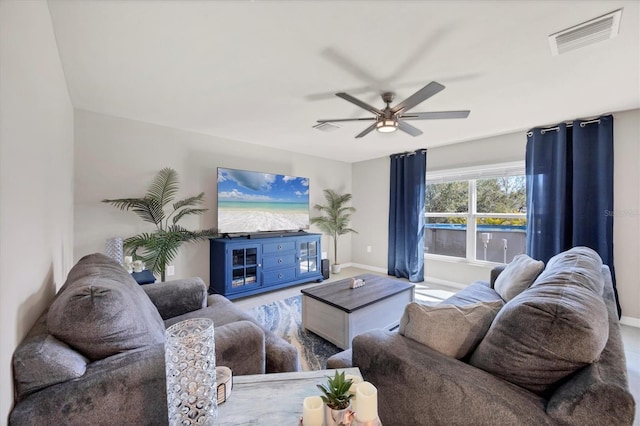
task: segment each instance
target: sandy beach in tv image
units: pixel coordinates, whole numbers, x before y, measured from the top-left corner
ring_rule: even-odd
[[[218,168],[218,230],[222,233],[233,233],[308,229],[309,225],[309,210],[308,179],[303,178],[230,169]]]

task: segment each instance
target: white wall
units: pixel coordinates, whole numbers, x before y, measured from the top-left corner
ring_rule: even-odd
[[[0,2],[0,311],[0,423],[5,424],[13,402],[11,359],[14,349],[50,301],[57,287],[62,284],[71,265],[73,253],[73,112],[57,49],[47,5],[44,1],[4,1]]]
[[[619,297],[623,312],[623,322],[640,327],[640,263],[637,256],[640,251],[640,146],[640,110],[614,113],[614,149],[615,153],[614,190],[614,207],[616,214],[614,222],[614,257]],[[386,270],[389,184],[389,162],[387,157],[353,164],[354,206],[367,214],[354,216],[353,227],[361,233],[353,238],[353,248],[352,257],[354,262],[379,270]],[[525,131],[429,149],[427,153],[427,171],[434,171],[524,160],[526,145]],[[487,280],[492,266],[468,263],[464,260],[436,260],[432,258],[425,260],[425,274],[428,279],[465,285],[475,280]],[[368,245],[372,245],[372,253],[365,252]]]
[[[640,246],[640,110],[614,113],[614,263],[618,293],[623,315],[622,322],[640,327],[640,264],[639,260]]]
[[[352,234],[352,257],[354,265],[364,265],[383,272],[387,272],[388,222],[389,198],[390,157],[384,157],[377,159],[352,164],[353,194],[353,205],[357,210],[353,217],[352,226],[359,234]],[[371,247],[371,252],[367,252],[367,247]]]
[[[86,254],[94,252],[104,252],[106,239],[115,236],[127,237],[145,231],[154,230],[153,225],[144,223],[132,212],[123,212],[99,201],[106,198],[138,197],[143,195],[156,173],[164,167],[172,167],[178,172],[181,184],[178,199],[205,191],[207,213],[199,217],[186,218],[181,223],[189,229],[201,229],[216,226],[216,183],[218,166],[308,177],[310,181],[310,205],[324,202],[322,189],[331,188],[345,192],[351,192],[351,166],[347,163],[322,159],[230,140],[79,110],[75,111],[75,234],[74,253],[76,260]],[[208,241],[182,246],[174,263],[176,275],[167,279],[199,276],[209,284],[209,250]],[[341,237],[339,251],[342,262],[350,262],[350,237]],[[329,250],[328,238],[323,235],[322,250]]]

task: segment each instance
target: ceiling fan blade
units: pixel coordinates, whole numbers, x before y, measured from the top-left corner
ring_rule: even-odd
[[[356,138],[360,138],[366,135],[372,131],[376,128],[376,123],[374,123],[368,127],[360,133],[359,134],[354,137]]]
[[[391,112],[395,114],[401,111],[407,111],[418,105],[420,103],[432,96],[443,90],[446,87],[434,81],[433,81],[391,109]]]
[[[336,93],[336,96],[340,97],[352,103],[377,115],[378,116],[382,116],[383,112],[380,110],[344,92],[339,92],[341,93]]]
[[[398,129],[399,129],[409,134],[414,137],[423,134],[423,132],[417,128],[401,120],[398,120]]]
[[[376,120],[376,118],[374,117],[369,117],[365,118],[358,118],[338,119],[325,119],[317,120],[318,123],[336,122],[355,121],[369,121]]]
[[[437,119],[456,119],[467,118],[470,112],[471,111],[465,110],[459,111],[447,111],[427,112],[423,112],[409,113],[405,115],[399,115],[404,120],[414,120]]]

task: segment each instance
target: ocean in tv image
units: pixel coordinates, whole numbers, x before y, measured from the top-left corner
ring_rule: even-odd
[[[295,231],[309,228],[309,182],[307,178],[232,169],[218,168],[218,230],[222,233],[262,232],[267,231]]]

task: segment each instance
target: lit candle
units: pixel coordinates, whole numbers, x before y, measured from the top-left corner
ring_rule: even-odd
[[[310,397],[306,397],[303,401],[303,426],[323,426],[324,422],[324,411],[323,402],[320,396],[312,396]]]
[[[356,415],[356,419],[361,422],[368,422],[376,420],[378,418],[377,407],[377,389],[370,382],[363,382],[358,384],[356,391],[357,406]]]

